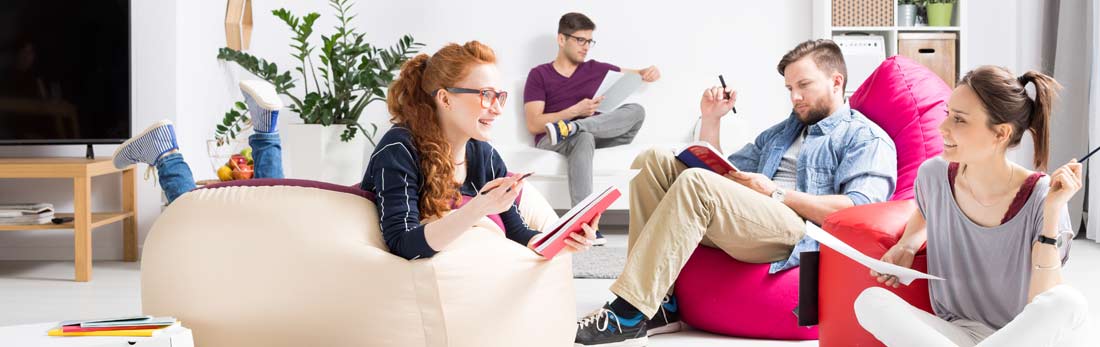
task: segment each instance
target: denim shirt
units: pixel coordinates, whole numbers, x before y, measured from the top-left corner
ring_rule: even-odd
[[[811,195],[847,195],[857,205],[885,201],[894,193],[897,177],[896,149],[892,140],[882,129],[860,113],[843,104],[835,113],[815,124],[809,126],[798,157],[797,176],[797,190]],[[740,170],[760,173],[772,180],[777,171],[783,155],[806,125],[792,112],[788,119],[764,131],[751,143],[729,156],[729,160]],[[819,242],[804,236],[794,247],[792,254],[786,259],[771,263],[770,274],[800,266],[800,252],[819,250]]]

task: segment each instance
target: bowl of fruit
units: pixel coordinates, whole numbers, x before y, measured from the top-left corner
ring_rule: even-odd
[[[246,144],[235,142],[226,143],[219,145],[212,140],[208,144],[208,148],[211,165],[215,172],[219,181],[226,181],[246,179],[250,179],[254,176],[252,150]]]

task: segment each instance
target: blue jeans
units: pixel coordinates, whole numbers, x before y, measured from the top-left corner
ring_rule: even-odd
[[[168,200],[169,204],[182,195],[192,190],[196,187],[191,170],[181,154],[177,152],[165,156],[158,160],[155,166],[158,171],[159,182]],[[278,133],[255,133],[249,137],[249,144],[253,150],[254,178],[284,178],[281,155],[281,145]]]

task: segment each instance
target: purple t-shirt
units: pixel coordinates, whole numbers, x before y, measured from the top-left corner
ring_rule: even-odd
[[[541,64],[531,69],[527,78],[524,90],[524,103],[536,101],[545,101],[543,113],[555,113],[569,108],[584,99],[593,98],[608,71],[622,71],[618,66],[594,60],[589,60],[579,65],[570,77],[563,76],[554,69],[552,63]],[[540,134],[535,136],[536,144],[545,134]]]

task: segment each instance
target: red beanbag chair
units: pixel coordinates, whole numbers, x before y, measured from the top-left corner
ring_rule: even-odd
[[[699,245],[676,281],[675,292],[684,322],[697,329],[725,335],[755,338],[794,340],[813,340],[818,338],[818,327],[799,327],[793,311],[798,304],[799,269],[795,268],[775,274],[768,274],[770,264],[750,264],[734,260],[722,250]]]
[[[943,140],[937,128],[947,115],[946,103],[952,92],[939,76],[913,60],[900,56],[894,56],[885,60],[852,95],[849,101],[852,108],[859,111],[882,128],[891,138],[896,145],[898,178],[893,200],[913,199],[913,186],[919,166],[927,159],[939,155],[943,149]]]
[[[856,319],[854,308],[855,299],[866,288],[881,286],[869,273],[867,268],[827,247],[821,247],[820,261],[819,312],[820,346],[883,346],[880,342],[862,328]],[[906,223],[917,207],[913,200],[905,200],[857,206],[834,213],[827,217],[823,229],[865,254],[875,259],[880,259],[890,247],[897,243],[904,231]],[[914,306],[932,313],[927,280],[916,280],[908,286],[886,287]],[[922,248],[916,255],[912,268],[922,272],[927,272],[927,262],[925,252]]]

